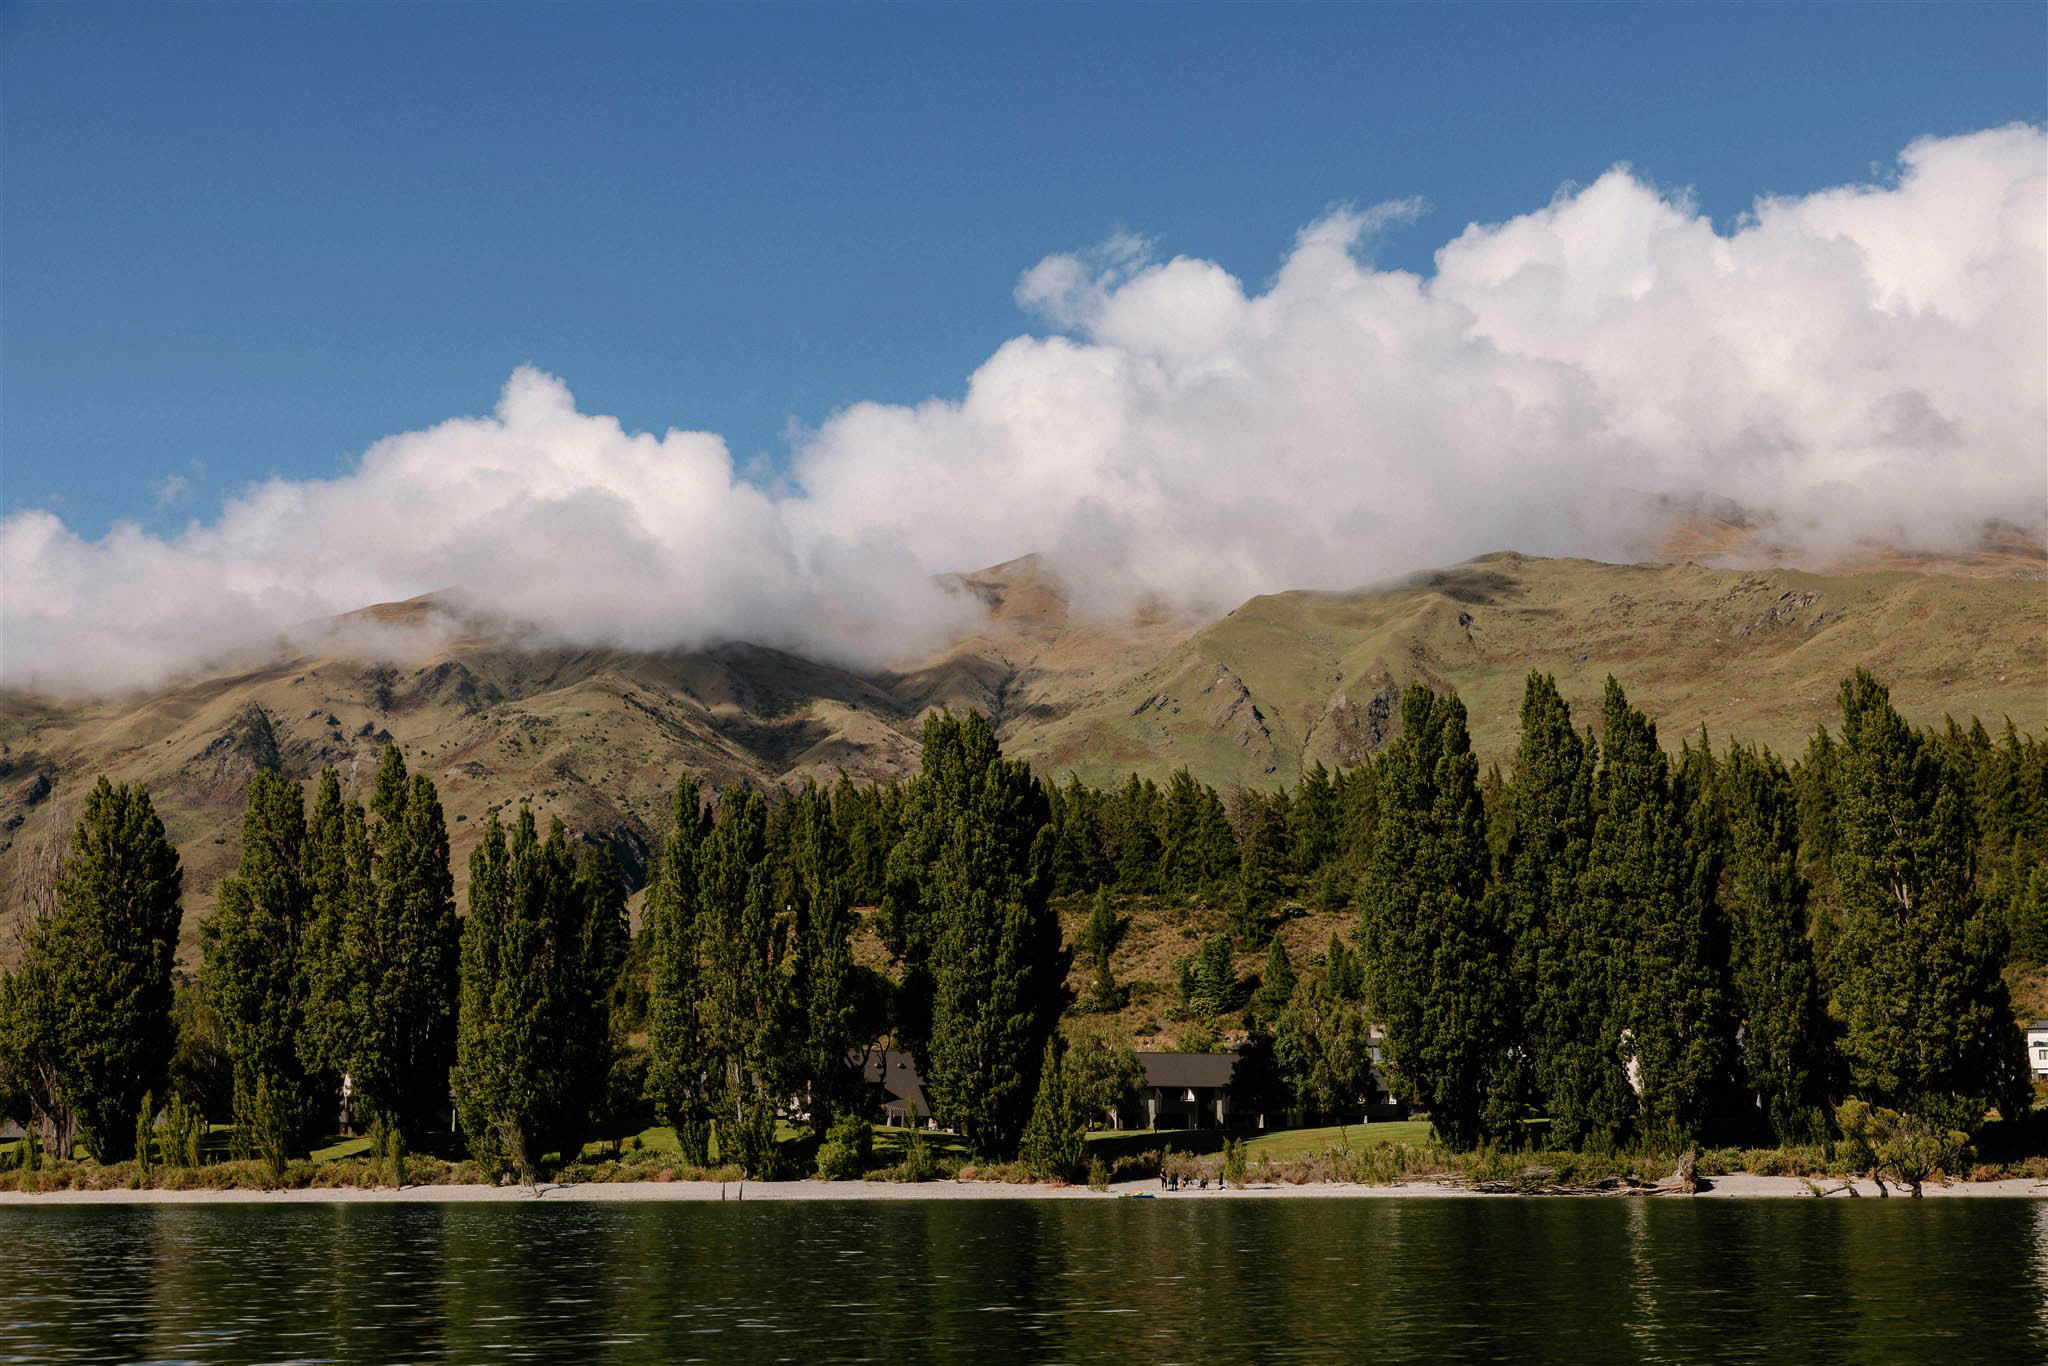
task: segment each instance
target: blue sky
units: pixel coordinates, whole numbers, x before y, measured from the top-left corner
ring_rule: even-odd
[[[1914,138],[2048,118],[2048,8],[2038,4],[1734,6],[1072,6],[138,5],[65,3],[0,8],[0,507],[51,509],[88,539],[123,517],[169,532],[255,479],[339,474],[376,438],[490,408],[513,368],[529,362],[569,382],[583,411],[615,414],[631,429],[709,429],[771,469],[786,458],[789,423],[813,427],[854,400],[951,396],[1003,340],[1037,328],[1012,301],[1020,272],[1126,230],[1222,266],[1256,289],[1327,205],[1421,195],[1430,212],[1377,240],[1376,263],[1419,270],[1465,224],[1522,214],[1622,161],[1659,187],[1688,186],[1723,230],[1760,193],[1796,194],[1872,176]]]

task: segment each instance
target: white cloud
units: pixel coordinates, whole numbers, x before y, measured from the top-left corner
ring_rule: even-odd
[[[1470,226],[1439,250],[1431,277],[1374,269],[1361,250],[1375,230],[1419,205],[1335,211],[1304,229],[1272,283],[1257,293],[1206,260],[1155,260],[1147,242],[1124,234],[1089,252],[1049,257],[1021,277],[1016,300],[1063,334],[1013,339],[978,367],[960,401],[855,405],[798,438],[789,478],[770,492],[736,475],[723,441],[707,433],[627,434],[610,418],[579,413],[562,383],[529,369],[514,374],[495,413],[380,441],[343,477],[248,488],[214,522],[162,539],[126,525],[86,543],[45,510],[20,513],[0,527],[0,679],[15,687],[145,683],[227,651],[261,649],[298,622],[443,587],[562,639],[650,646],[744,638],[869,665],[957,630],[962,606],[930,586],[929,574],[1045,551],[1089,605],[1115,611],[1148,594],[1210,608],[1285,587],[1347,587],[1509,545],[1535,552],[1617,553],[1634,535],[1628,495],[1721,496],[1774,520],[1780,537],[1823,549],[1867,536],[1938,547],[1972,539],[1989,517],[2043,531],[2048,512],[2043,131],[2017,126],[1909,146],[1891,182],[1762,201],[1729,233],[1620,168],[1504,224]]]

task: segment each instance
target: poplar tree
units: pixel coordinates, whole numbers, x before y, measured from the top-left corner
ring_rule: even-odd
[[[1614,954],[1604,926],[1581,895],[1591,843],[1596,748],[1590,736],[1575,732],[1568,707],[1551,676],[1532,672],[1526,681],[1517,747],[1501,800],[1499,874],[1511,946],[1510,1028],[1520,1041],[1536,1104],[1550,1115],[1552,1142],[1580,1143],[1618,1103]]]
[[[767,856],[767,806],[752,789],[735,786],[722,793],[715,820],[699,851],[699,937],[702,955],[699,994],[705,1059],[716,1098],[716,1131],[721,1162],[736,1163],[749,1175],[765,1175],[774,1165],[774,1106],[785,1091],[787,1067],[778,1025],[784,1009],[782,967],[785,939],[775,898],[775,880]]]
[[[233,1116],[245,1143],[258,1135],[265,1146],[300,1154],[308,1150],[307,1139],[324,1120],[319,1074],[305,1060],[318,1051],[307,1037],[306,990],[300,954],[312,907],[306,877],[306,830],[303,797],[297,784],[272,771],[258,771],[249,783],[237,868],[219,887],[215,911],[201,927],[201,988],[223,1025],[233,1073]]]
[[[27,928],[20,967],[9,981],[7,1022],[13,1035],[9,1050],[28,1063],[41,1095],[31,1097],[54,1132],[56,1157],[68,1158],[74,1136],[102,1164],[131,1156],[135,1117],[145,1093],[162,1090],[174,1042],[170,1025],[171,971],[181,918],[182,869],[144,788],[114,785],[102,776],[88,796],[59,870],[53,914]]]
[[[1956,1129],[1975,1132],[1993,1103],[2009,1116],[2023,1110],[2027,1097],[2021,1035],[2013,1027],[2009,997],[2002,976],[2004,928],[1984,913],[1975,889],[1975,835],[1965,786],[1891,707],[1886,688],[1860,669],[1839,690],[1843,729],[1833,798],[1838,840],[1833,861],[1837,894],[1843,906],[1837,1005],[1845,1021],[1844,1049],[1852,1082],[1863,1098]]]
[[[984,1158],[1013,1154],[1036,1091],[1041,1053],[1060,1012],[1064,968],[1058,923],[1049,906],[1053,836],[1045,793],[1022,762],[1004,760],[986,720],[971,711],[963,720],[940,714],[927,720],[924,763],[904,839],[891,866],[911,876],[901,904],[929,948],[931,1012],[924,1073],[937,1112]]]
[[[488,1168],[512,1168],[530,1185],[549,1169],[549,1158],[573,1159],[588,1133],[595,1101],[605,1082],[604,1070],[591,1068],[589,1019],[595,1011],[588,958],[590,905],[579,882],[563,824],[555,819],[543,842],[530,809],[523,807],[509,840],[494,814],[472,859],[469,914],[462,928],[460,1027],[454,1081],[457,1109],[474,1157]]]
[[[1388,1055],[1411,1095],[1429,1110],[1438,1135],[1458,1149],[1513,1136],[1516,1114],[1506,1017],[1507,949],[1501,905],[1488,891],[1488,856],[1484,818],[1462,702],[1417,684],[1404,696],[1402,732],[1377,763],[1379,810],[1377,840],[1360,896],[1369,993],[1386,1026]]]
[[[783,903],[790,911],[789,985],[792,1081],[809,1098],[812,1127],[821,1140],[837,1115],[856,1106],[864,1083],[847,1062],[850,1050],[869,1041],[857,1037],[862,1015],[851,946],[852,916],[846,872],[847,858],[824,793],[810,780],[786,802],[782,814],[788,833],[782,871]]]
[[[368,930],[371,893],[370,850],[362,805],[343,799],[336,770],[324,768],[317,783],[303,849],[308,907],[298,974],[305,994],[305,1022],[301,1056],[310,1073],[349,1077],[352,1090],[362,1071],[369,1033],[369,1000],[361,989],[362,937]]]
[[[1621,686],[1610,676],[1602,706],[1605,741],[1587,883],[1587,898],[1616,936],[1629,977],[1621,996],[1627,1033],[1622,1052],[1636,1066],[1643,1137],[1660,1149],[1682,1146],[1697,1140],[1710,1113],[1725,1061],[1720,1024],[1725,1006],[1713,966],[1708,911],[1695,897],[1684,827],[1671,790],[1668,760],[1658,745],[1654,723],[1629,705]]]
[[[449,1069],[454,1062],[462,932],[455,910],[445,819],[434,784],[424,775],[408,776],[398,747],[387,745],[380,763],[371,804],[372,879],[369,926],[353,940],[367,1026],[356,1087],[415,1146],[446,1119]]]
[[[1811,1142],[1820,1136],[1818,1097],[1822,1041],[1816,976],[1807,928],[1807,887],[1800,873],[1797,800],[1789,774],[1774,753],[1737,745],[1730,750],[1725,768],[1728,833],[1727,878],[1734,1005],[1742,1021],[1740,1058],[1744,1080],[1779,1142]]]
[[[660,859],[646,895],[643,933],[648,937],[649,969],[648,1031],[650,1054],[649,1086],[660,1118],[674,1130],[685,1161],[700,1167],[709,1163],[710,1129],[714,1113],[703,1049],[697,858],[706,828],[700,788],[687,774],[678,780]]]

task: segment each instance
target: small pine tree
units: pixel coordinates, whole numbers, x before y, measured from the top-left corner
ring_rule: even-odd
[[[1080,947],[1095,970],[1094,979],[1087,995],[1080,1004],[1083,1009],[1096,1012],[1114,1011],[1122,1006],[1124,997],[1115,980],[1111,965],[1113,952],[1121,931],[1121,924],[1111,908],[1107,888],[1097,888],[1090,917],[1081,937]]]
[[[1041,1064],[1038,1090],[1021,1145],[1021,1157],[1026,1166],[1041,1179],[1075,1180],[1084,1168],[1086,1121],[1069,1085],[1062,1041],[1055,1037],[1048,1040]]]
[[[1259,1019],[1268,1022],[1278,1019],[1293,996],[1297,983],[1297,976],[1282,942],[1276,936],[1270,947],[1266,965],[1258,988],[1253,997],[1253,1006]]]

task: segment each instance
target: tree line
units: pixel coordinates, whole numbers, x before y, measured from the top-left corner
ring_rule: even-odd
[[[980,715],[928,717],[918,776],[906,782],[707,794],[687,775],[676,786],[637,941],[628,935],[625,882],[602,844],[573,845],[561,823],[492,816],[471,857],[467,915],[456,915],[445,822],[433,784],[387,747],[366,809],[324,771],[312,792],[272,771],[251,779],[239,861],[201,932],[198,982],[173,988],[182,873],[145,792],[100,781],[84,805],[49,916],[27,927],[21,964],[0,983],[0,1101],[56,1144],[123,1159],[156,1097],[194,1107],[183,1050],[212,1039],[237,1148],[281,1162],[332,1130],[344,1077],[354,1111],[400,1147],[463,1146],[488,1169],[531,1175],[621,1126],[644,1094],[691,1161],[775,1172],[777,1117],[801,1116],[817,1137],[866,1106],[859,1057],[884,1035],[915,1055],[938,1118],[986,1157],[1075,1153],[1073,1133],[1133,1082],[1130,1051],[1060,1028],[1065,1013],[1116,1009],[1117,899],[1172,897],[1222,906],[1226,925],[1182,964],[1181,995],[1197,1018],[1243,1009],[1239,1107],[1341,1112],[1385,1076],[1455,1145],[1674,1146],[1744,1121],[1791,1143],[1822,1133],[1831,1100],[1852,1094],[1965,1130],[2028,1099],[2000,966],[2048,957],[2048,757],[2040,740],[1968,726],[1916,732],[1863,672],[1841,686],[1839,731],[1818,730],[1801,760],[1688,738],[1674,757],[1610,679],[1598,731],[1577,728],[1551,678],[1530,676],[1510,768],[1480,773],[1457,697],[1411,687],[1397,737],[1375,758],[1334,772],[1313,764],[1293,790],[1219,792],[1186,772],[1101,788],[1043,781],[1002,753]],[[1272,928],[1299,904],[1357,911],[1357,933],[1297,972]],[[857,907],[871,907],[888,968],[854,963]],[[1085,929],[1066,947],[1054,904],[1059,896],[1094,898]],[[1234,953],[1265,948],[1264,972],[1239,981]],[[1077,952],[1092,983],[1076,1002],[1064,985]]]

